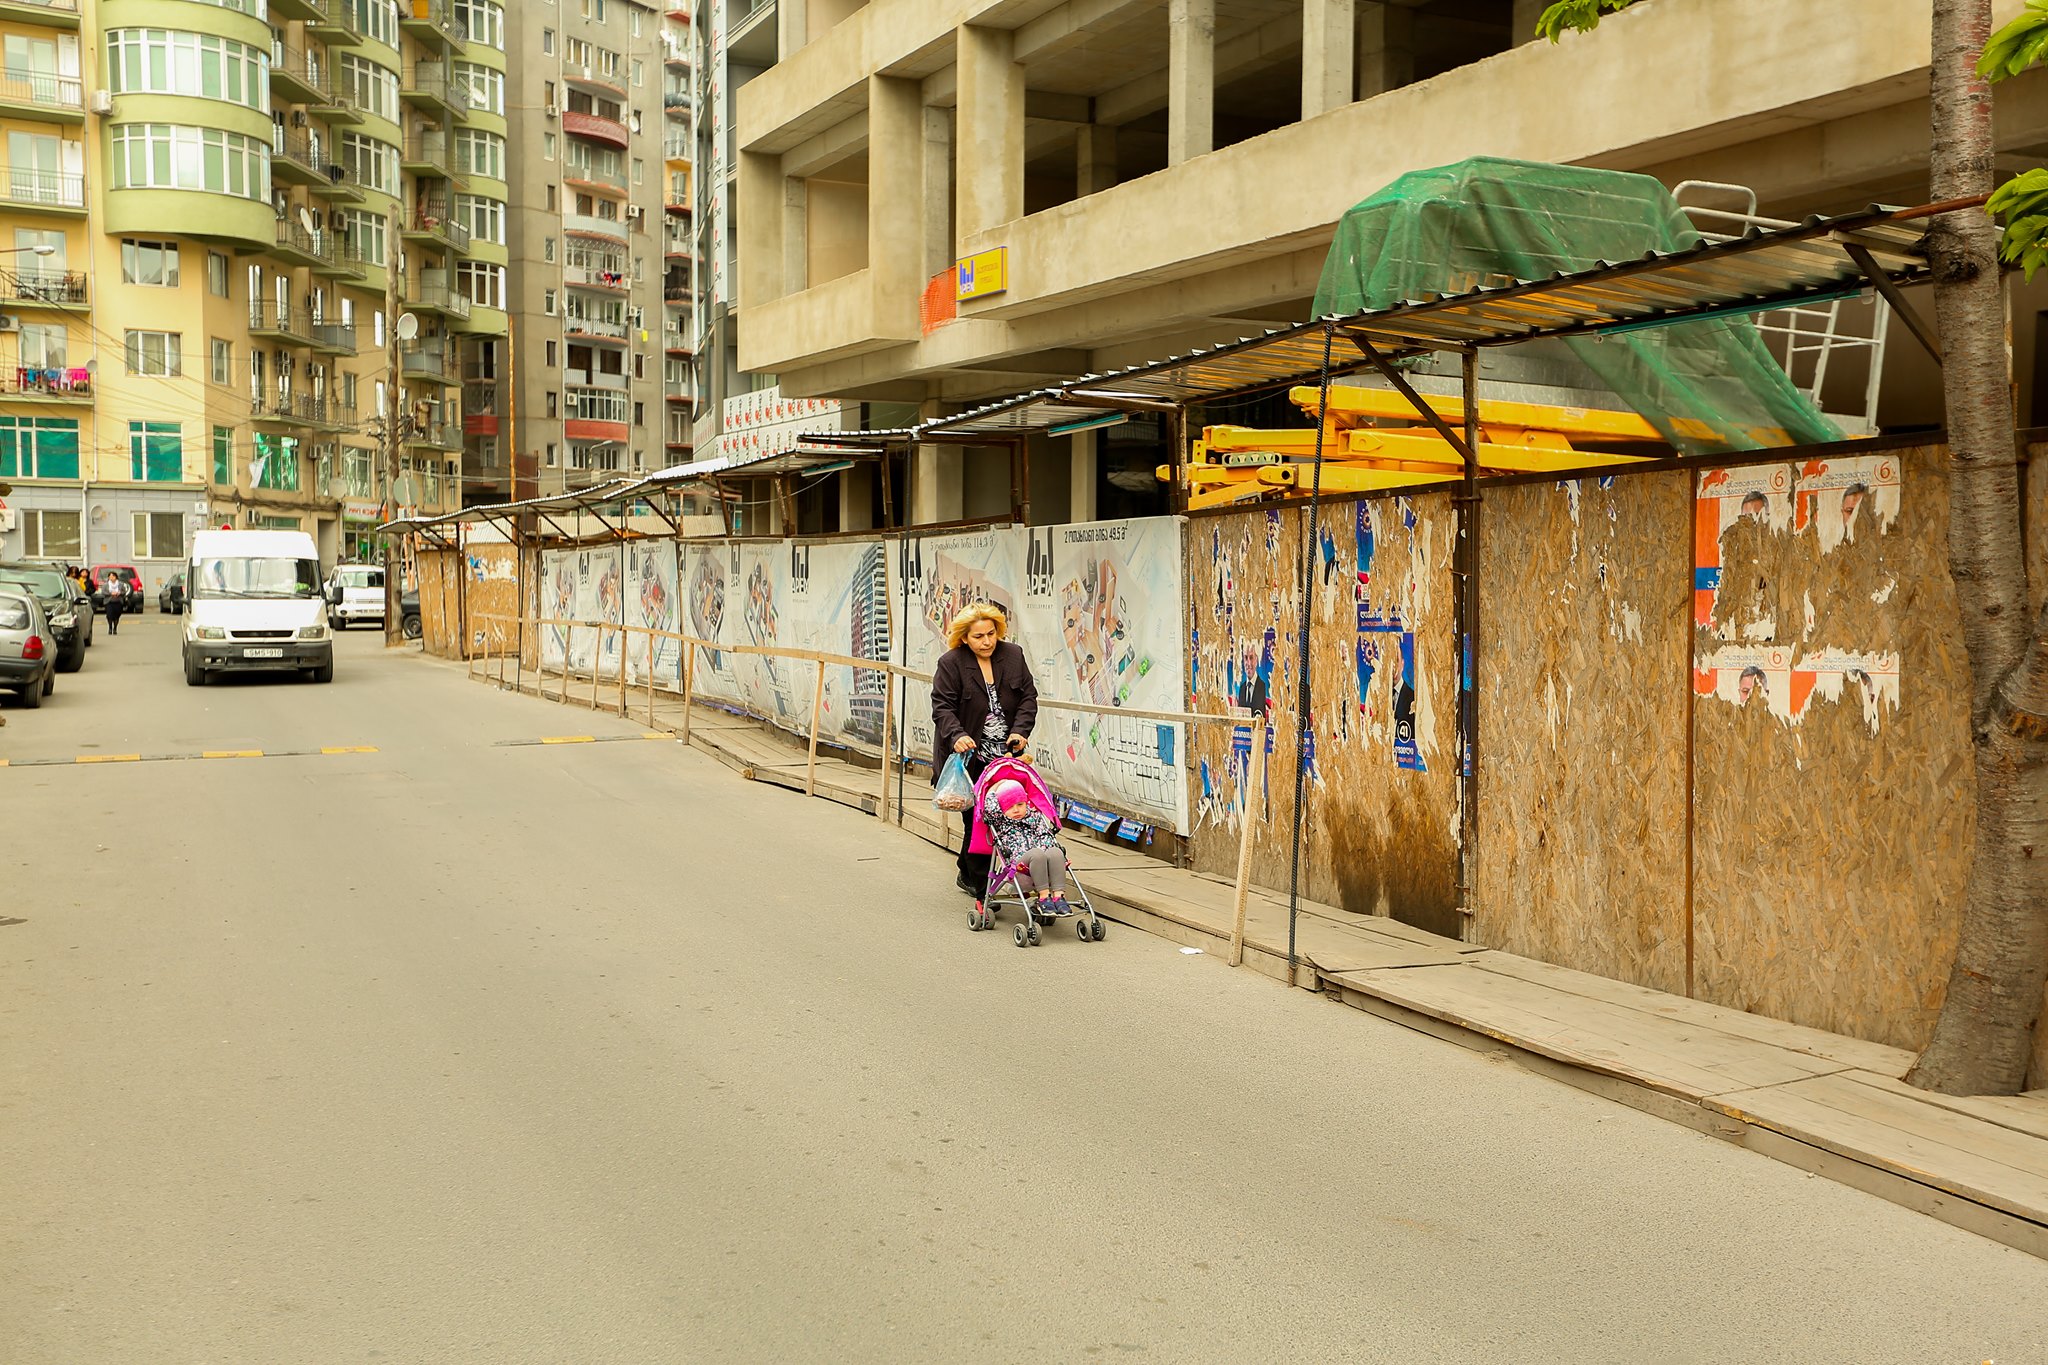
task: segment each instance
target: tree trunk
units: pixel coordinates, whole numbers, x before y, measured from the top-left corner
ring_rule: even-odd
[[[1949,556],[1972,673],[1971,730],[1975,762],[1976,834],[1956,957],[1934,1036],[1906,1080],[1919,1087],[1954,1094],[2012,1094],[2023,1088],[2048,970],[2048,799],[2048,653],[2043,650],[2043,623],[2031,623],[2019,512],[2021,494],[2011,393],[2011,359],[1995,224],[1979,209],[1938,218],[1929,239],[1951,455]],[[1988,193],[1994,186],[1991,94],[1974,67],[1992,31],[1992,0],[1933,0],[1931,190],[1936,202]]]

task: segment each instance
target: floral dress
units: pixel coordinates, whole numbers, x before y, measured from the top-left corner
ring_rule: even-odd
[[[987,693],[989,710],[982,727],[982,734],[977,742],[977,757],[984,763],[1007,756],[1007,740],[1009,732],[1009,721],[1002,708],[996,684],[992,681],[985,684]]]

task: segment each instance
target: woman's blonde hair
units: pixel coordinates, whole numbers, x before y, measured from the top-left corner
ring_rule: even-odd
[[[978,621],[989,621],[995,625],[998,641],[1007,637],[1007,619],[1000,607],[987,603],[976,603],[966,607],[953,617],[947,629],[946,637],[949,648],[956,648],[963,644],[969,632]]]

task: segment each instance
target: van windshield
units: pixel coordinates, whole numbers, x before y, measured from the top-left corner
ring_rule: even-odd
[[[194,600],[307,598],[318,595],[318,561],[286,558],[229,557],[195,560],[189,593]]]
[[[384,584],[384,575],[382,569],[354,569],[344,568],[337,571],[337,578],[342,586],[352,588],[382,588]]]

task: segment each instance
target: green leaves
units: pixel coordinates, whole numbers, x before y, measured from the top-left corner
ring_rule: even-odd
[[[1636,0],[1558,0],[1546,8],[1537,21],[1536,34],[1556,44],[1566,31],[1588,32],[1595,28],[1604,14],[1621,10],[1633,4]],[[2048,0],[2030,0],[2030,3],[2048,4]]]
[[[2048,169],[2037,168],[2023,173],[2008,181],[1992,194],[1986,206],[1988,211],[2005,222],[2000,245],[2000,256],[2006,263],[2021,266],[2029,282],[2040,268],[2048,264]]]
[[[2048,58],[2048,0],[2027,0],[2026,8],[2018,17],[1994,34],[1981,55],[1977,70],[1979,75],[1988,81],[1996,82],[2018,74]]]

